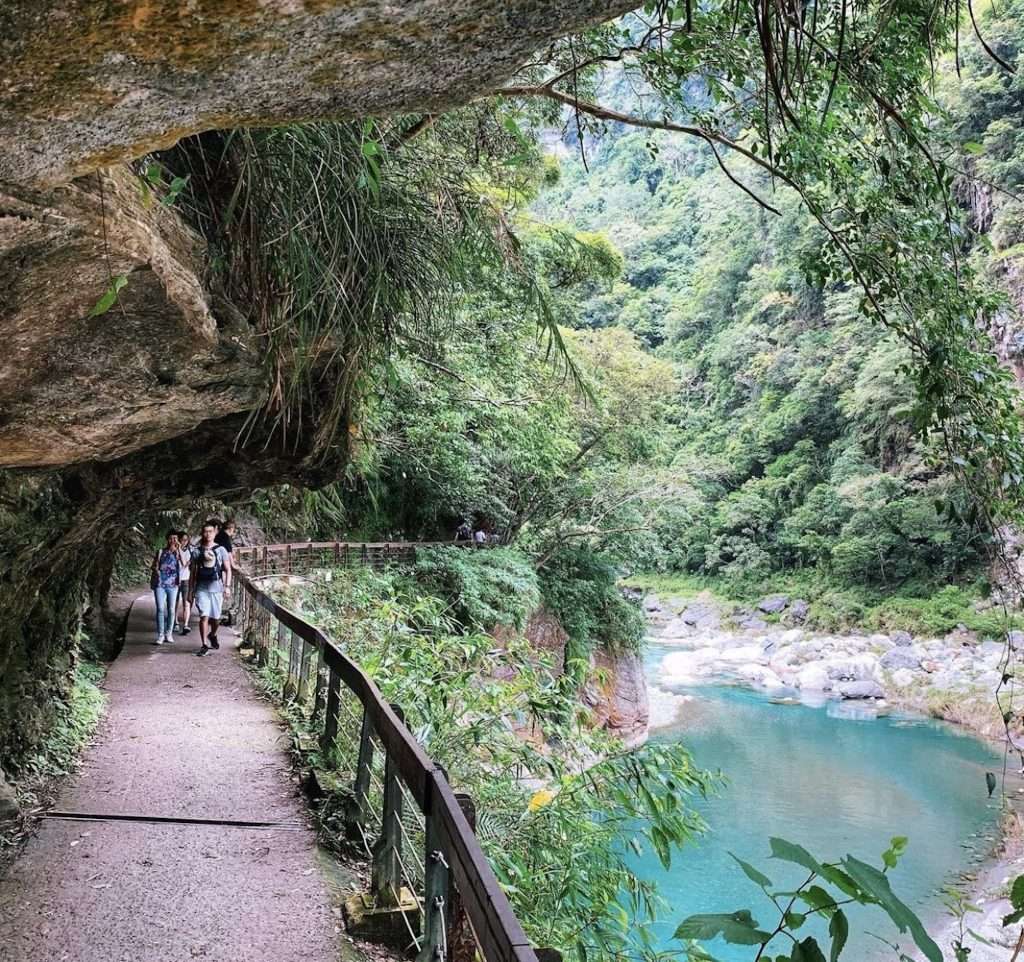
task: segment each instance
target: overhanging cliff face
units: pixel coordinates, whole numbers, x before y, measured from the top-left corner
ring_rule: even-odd
[[[190,0],[8,0],[0,9],[0,181],[52,185],[177,142],[184,136],[204,130],[323,118],[349,118],[448,108],[495,88],[547,41],[629,10],[633,4],[607,0],[405,0],[394,4],[370,0]]]
[[[111,460],[191,431],[202,422],[245,411],[257,403],[259,367],[246,320],[222,300],[218,305],[203,287],[205,245],[171,209],[153,201],[140,188],[141,180],[123,166],[57,188],[39,189],[0,186],[0,324],[5,362],[0,368],[0,467],[48,467]],[[101,315],[89,314],[117,275],[127,279],[116,304]]]

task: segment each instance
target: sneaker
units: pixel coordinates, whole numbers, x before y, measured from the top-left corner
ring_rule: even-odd
[[[192,629],[187,625],[183,625],[181,629],[181,635],[185,635],[191,632]]]
[[[197,656],[201,657],[206,655],[211,649],[204,644],[196,653]]]
[[[153,645],[158,646],[162,645],[164,643],[164,639],[161,637],[157,637],[152,643]]]
[[[164,644],[175,644],[174,640],[171,634],[165,635]]]
[[[220,648],[219,642],[216,636],[212,634],[208,637],[208,641],[210,648],[217,650]]]

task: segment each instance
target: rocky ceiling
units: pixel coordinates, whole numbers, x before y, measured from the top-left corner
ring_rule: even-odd
[[[57,467],[118,459],[252,409],[258,395],[258,365],[244,322],[203,288],[203,242],[169,208],[146,204],[124,162],[206,129],[444,109],[498,86],[548,40],[617,14],[633,5],[616,0],[401,0],[10,0],[0,5],[0,425],[0,467]],[[116,308],[92,318],[89,311],[116,275],[130,278]]]

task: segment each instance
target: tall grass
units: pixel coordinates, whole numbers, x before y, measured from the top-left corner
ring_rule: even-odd
[[[451,152],[405,150],[393,157],[371,123],[316,123],[307,125],[205,134],[184,142],[166,158],[177,173],[189,173],[189,188],[183,199],[211,244],[211,259],[231,300],[247,311],[263,345],[266,373],[264,404],[250,417],[243,440],[258,426],[267,426],[291,448],[308,447],[319,460],[344,443],[352,405],[367,378],[398,344],[432,345],[445,337],[462,293],[478,283],[503,283],[508,273],[521,272],[513,238],[494,199],[475,186],[468,164]],[[529,304],[560,351],[556,325],[541,297]],[[527,292],[536,289],[523,274],[519,280]]]

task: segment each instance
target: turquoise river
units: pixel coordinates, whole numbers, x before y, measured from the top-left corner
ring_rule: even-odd
[[[756,865],[782,889],[803,880],[800,869],[768,858],[768,839],[775,835],[801,844],[821,860],[834,860],[849,853],[876,864],[892,835],[908,836],[908,851],[890,878],[895,892],[916,911],[933,932],[948,924],[938,892],[990,852],[997,832],[998,804],[988,798],[984,772],[1001,770],[1001,758],[992,749],[944,724],[903,716],[875,717],[855,707],[834,702],[819,707],[776,703],[755,692],[736,687],[712,685],[678,692],[689,696],[677,725],[659,731],[654,738],[683,740],[701,767],[721,771],[727,780],[719,794],[698,806],[710,828],[706,835],[679,854],[666,872],[652,853],[635,859],[637,874],[656,883],[670,910],[657,925],[657,942],[665,949],[680,947],[671,937],[678,922],[693,913],[724,912],[749,907],[762,926],[774,927],[778,914],[742,873],[729,852]],[[866,932],[873,932],[908,945],[878,911],[863,908],[851,913],[851,942],[843,957],[858,962],[892,955]],[[720,962],[752,960],[757,951],[715,943],[708,947]],[[648,685],[657,688],[661,658],[672,649],[652,644],[647,653]]]

